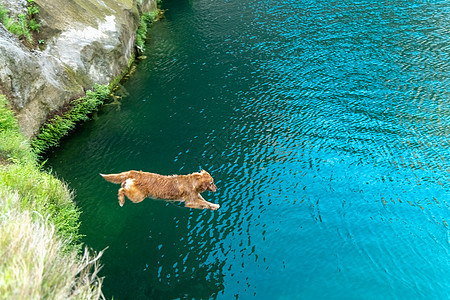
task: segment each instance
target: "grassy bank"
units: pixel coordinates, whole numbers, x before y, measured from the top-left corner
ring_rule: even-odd
[[[98,263],[96,258],[91,258],[87,252],[80,256],[79,213],[73,201],[73,197],[67,186],[50,174],[42,170],[28,140],[19,132],[19,127],[7,100],[4,96],[0,94],[0,261],[0,299],[101,299],[101,279],[97,278]]]

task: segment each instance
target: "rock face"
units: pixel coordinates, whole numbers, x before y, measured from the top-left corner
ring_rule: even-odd
[[[156,10],[156,0],[34,0],[39,8],[39,19],[42,25],[41,34],[44,38],[46,46],[44,51],[31,50],[24,46],[18,38],[10,33],[0,23],[0,92],[9,98],[15,110],[24,134],[29,137],[36,135],[50,113],[57,110],[70,100],[83,96],[86,90],[92,88],[95,83],[108,84],[126,68],[134,52],[135,35],[139,24],[141,13]],[[12,1],[16,7],[8,7],[8,1],[0,0],[4,7],[21,12],[20,1]]]

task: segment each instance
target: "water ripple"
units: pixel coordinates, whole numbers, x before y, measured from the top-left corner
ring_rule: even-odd
[[[105,290],[115,298],[287,298],[378,298],[411,299],[445,298],[448,288],[449,224],[450,141],[449,67],[450,8],[445,1],[426,2],[314,1],[177,1],[164,4],[169,7],[166,19],[156,24],[148,43],[147,60],[140,62],[135,73],[124,85],[126,92],[119,107],[106,106],[95,120],[76,133],[49,161],[53,168],[77,189],[77,200],[81,207],[86,243],[99,250],[109,246],[105,256]],[[186,210],[182,206],[149,200],[136,205],[127,202],[123,209],[117,206],[117,187],[100,180],[98,172],[140,169],[166,174],[189,173],[203,167],[217,180],[218,192],[204,194],[205,199],[222,205],[218,212]]]

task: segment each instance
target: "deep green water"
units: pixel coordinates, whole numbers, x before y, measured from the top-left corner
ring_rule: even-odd
[[[108,247],[103,258],[104,293],[110,299],[171,299],[175,298],[264,299],[450,299],[450,139],[450,1],[347,1],[199,0],[185,1],[165,0],[166,18],[152,26],[145,60],[140,62],[131,78],[123,84],[121,104],[105,105],[92,121],[87,122],[50,154],[48,165],[76,191],[76,202],[83,212],[81,229],[87,245],[98,251]],[[165,174],[188,174],[203,167],[216,179],[219,192],[203,194],[207,200],[222,205],[216,212],[187,209],[182,206],[148,199],[138,205],[127,201],[122,208],[117,203],[117,185],[106,182],[98,174],[136,169]]]

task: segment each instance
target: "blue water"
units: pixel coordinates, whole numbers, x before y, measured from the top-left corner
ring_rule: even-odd
[[[406,299],[450,299],[450,139],[450,1],[340,1],[164,0],[165,18],[152,26],[144,60],[138,64],[135,72],[116,93],[117,99],[107,105],[49,155],[48,165],[75,190],[77,204],[83,212],[81,229],[87,245],[98,251],[108,247],[102,259],[105,296],[116,299]],[[123,208],[117,204],[118,186],[104,181],[97,173],[111,173],[134,169],[166,174],[187,174],[201,169],[207,169],[215,179],[219,191],[202,194],[207,200],[222,205],[216,212],[187,209],[182,206],[149,199],[137,205],[127,200]]]

